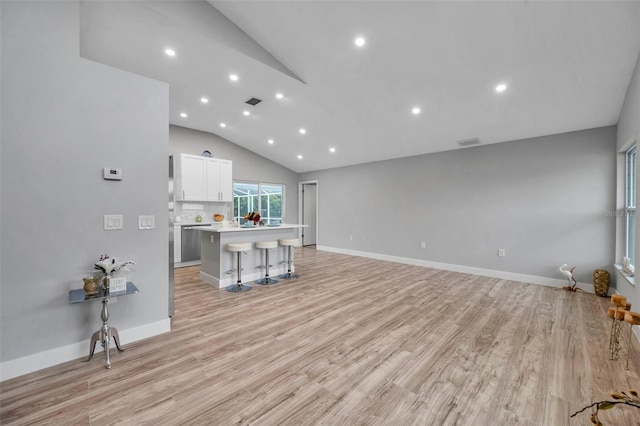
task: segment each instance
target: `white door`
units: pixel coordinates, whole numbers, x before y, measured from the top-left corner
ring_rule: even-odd
[[[308,227],[302,229],[302,246],[316,245],[317,223],[317,187],[316,183],[306,183],[302,185],[302,211],[303,225],[308,225]]]

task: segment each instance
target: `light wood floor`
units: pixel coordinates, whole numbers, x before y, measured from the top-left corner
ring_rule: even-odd
[[[609,361],[607,351],[609,322],[606,316],[607,299],[533,285],[297,248],[296,263],[301,279],[236,294],[218,290],[198,280],[199,266],[176,270],[176,312],[171,333],[127,345],[129,350],[119,355],[113,352],[113,369],[106,370],[100,353],[88,363],[76,360],[1,383],[0,424],[80,424],[221,425],[244,424],[271,425],[589,425],[588,414],[569,420],[569,415],[588,403],[606,398],[611,390],[640,389],[640,347],[635,341],[628,372],[621,361]],[[627,407],[602,412],[601,419],[608,425],[640,425],[640,410]]]

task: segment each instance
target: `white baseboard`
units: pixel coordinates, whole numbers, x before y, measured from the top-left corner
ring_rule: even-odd
[[[57,348],[52,349],[24,357],[0,363],[0,381],[6,380],[36,371],[48,367],[88,356],[89,350],[90,338],[84,341]],[[128,343],[137,341],[170,331],[171,325],[170,317],[166,319],[152,323],[127,329],[119,330],[119,334],[124,346]],[[94,354],[94,356],[102,356],[101,352]]]
[[[323,246],[316,246],[316,249],[324,251],[389,261],[399,263],[451,271],[508,280],[547,286],[557,288],[561,288],[567,285],[567,281],[563,279],[559,279],[529,275],[467,266],[436,262],[418,259],[401,257],[375,253]],[[584,291],[591,293],[595,293],[593,284],[579,282],[578,287]]]

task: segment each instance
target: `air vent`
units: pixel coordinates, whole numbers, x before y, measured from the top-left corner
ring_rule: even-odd
[[[462,147],[473,146],[471,145],[476,145],[480,144],[480,142],[478,138],[470,138],[472,139],[461,140],[457,141],[457,144]]]
[[[244,103],[254,106],[263,101],[254,97],[251,98]]]

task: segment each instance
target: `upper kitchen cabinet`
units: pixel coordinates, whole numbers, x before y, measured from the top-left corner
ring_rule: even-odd
[[[232,161],[186,154],[180,154],[175,165],[176,200],[181,201],[200,201],[233,202],[232,183]]]
[[[232,167],[232,161],[212,158],[207,158],[207,199],[211,201],[232,202],[233,200]]]

